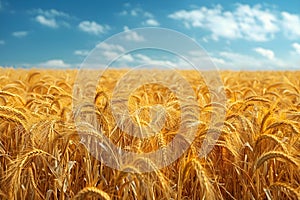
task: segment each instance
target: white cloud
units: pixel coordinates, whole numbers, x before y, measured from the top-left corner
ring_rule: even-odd
[[[50,19],[43,16],[43,15],[40,15],[36,16],[35,20],[41,24],[52,28],[57,28],[58,26],[56,20],[54,18]]]
[[[282,17],[282,21],[283,31],[285,32],[286,36],[287,37],[291,39],[300,38],[300,16],[288,13],[289,12],[283,12],[281,13]]]
[[[95,46],[100,49],[98,50],[101,51],[102,55],[104,55],[106,59],[111,61],[114,60],[114,63],[112,64],[113,68],[114,66],[123,67],[130,67],[137,66],[141,64],[155,64],[166,65],[177,66],[178,63],[162,59],[157,59],[151,58],[151,57],[140,53],[136,53],[126,54],[126,51],[123,46],[116,44],[112,44],[103,42]]]
[[[138,11],[140,10],[135,9],[133,10],[131,10],[130,13],[132,16],[137,16],[138,15]]]
[[[133,59],[132,55],[128,54],[122,54],[112,51],[104,51],[103,54],[107,59],[113,61],[111,60],[115,60],[116,61],[115,65],[119,65],[123,67],[124,67],[124,63],[132,62],[134,61],[134,57]]]
[[[28,32],[26,31],[16,31],[18,32],[14,32],[11,34],[15,37],[20,38],[24,37],[28,35]]]
[[[229,39],[236,39],[241,38],[246,39],[252,41],[266,41],[272,39],[275,33],[279,31],[279,27],[276,25],[277,20],[276,16],[266,9],[262,9],[261,5],[256,5],[252,7],[246,5],[238,4],[234,11],[228,11],[224,10],[220,5],[218,5],[210,9],[206,7],[202,7],[198,9],[189,10],[180,10],[169,15],[169,18],[181,21],[187,29],[193,27],[206,29],[210,31],[213,39],[217,40],[221,37]]]
[[[268,49],[263,49],[265,48],[257,47],[259,48],[255,48],[254,51],[263,56],[271,60],[275,58],[275,55],[273,51]]]
[[[144,17],[150,18],[154,18],[154,15],[152,13],[145,11],[143,13]]]
[[[143,10],[139,8],[135,8],[135,9],[128,10],[124,10],[119,13],[119,15],[124,16],[131,16],[136,17],[143,13]]]
[[[254,41],[266,41],[273,38],[275,33],[279,31],[279,28],[277,24],[278,20],[276,16],[272,12],[267,9],[263,10],[261,6],[260,5],[256,5],[252,8],[248,5],[239,5],[237,9],[234,14],[238,22],[239,28],[241,28],[241,31],[244,36]]]
[[[131,31],[127,26],[124,26],[124,31],[127,32],[125,36],[124,35],[124,39],[129,41],[140,42],[145,41],[144,37],[141,35],[140,35],[136,32],[135,31]]]
[[[154,17],[153,14],[147,11],[145,11],[141,8],[134,8],[130,10],[127,10],[129,9],[121,11],[119,14],[122,16],[129,16],[127,15],[134,17],[142,17],[140,16],[147,18],[152,18]],[[127,6],[128,7],[131,5]]]
[[[125,50],[123,46],[116,44],[112,44],[104,42],[103,42],[96,45],[96,48],[101,50],[101,54],[103,54],[104,55],[106,59],[110,60],[114,60],[124,53],[125,53]],[[124,58],[130,61],[130,58],[128,56]],[[102,62],[101,60],[100,62]]]
[[[114,60],[120,56],[121,54],[118,53],[114,51],[103,51],[102,53],[105,57],[106,59],[110,60]]]
[[[288,60],[282,60],[274,57],[274,59],[258,59],[255,57],[249,55],[239,54],[241,53],[228,52],[224,51],[226,52],[219,52],[218,54],[225,62],[224,64],[218,63],[218,67],[223,69],[242,70],[273,70],[284,69],[282,70],[295,69],[300,67],[300,66],[296,66],[296,62],[292,59],[287,61]]]
[[[154,67],[156,67],[156,65],[163,66],[168,68],[181,69],[211,69],[213,63],[217,64],[221,63],[224,64],[225,62],[223,59],[209,56],[206,53],[202,52],[187,52],[190,56],[189,62],[179,57],[175,56],[169,56],[163,57],[165,56],[161,56],[154,58],[153,56],[147,55],[141,53],[135,54],[133,55],[134,61],[135,64],[136,62],[136,66],[145,64],[150,65]],[[194,64],[198,66],[194,66],[191,64]]]
[[[4,40],[0,40],[0,45],[4,45],[5,43],[5,41]]]
[[[141,23],[142,25],[151,26],[158,26],[161,24],[156,20],[154,19],[154,15],[150,12],[146,11],[141,8],[134,8],[130,10],[131,9],[127,9],[132,6],[129,4],[123,6],[126,7],[126,10],[121,11],[119,14],[119,15],[124,16],[139,17],[143,19],[142,23]]]
[[[97,23],[94,21],[83,21],[78,25],[79,29],[83,31],[91,34],[98,35],[102,34],[109,30],[111,28],[107,25],[101,25]]]
[[[292,46],[295,50],[297,54],[300,54],[300,44],[298,43],[293,43]]]
[[[178,69],[187,69],[194,68],[190,64],[183,59],[179,57],[166,55],[162,54],[156,55],[148,55],[141,52],[131,52],[130,54],[126,54],[125,55],[126,51],[123,46],[116,44],[112,44],[103,42],[95,46],[100,49],[97,50],[109,61],[114,61],[111,67],[133,67],[141,65],[148,64],[153,65],[154,68],[157,65],[168,67],[172,67]],[[194,63],[200,63],[203,65],[199,67],[204,69],[207,65],[207,62],[211,64],[211,60],[212,61],[217,64],[223,64],[226,62],[221,58],[213,57],[209,57],[206,53],[202,52],[188,52],[192,59],[191,62]],[[99,61],[95,59],[95,63],[100,62],[97,64],[94,65],[99,68],[99,64],[104,60]]]
[[[75,50],[74,53],[76,55],[82,56],[86,56],[90,53],[89,52],[88,50]]]
[[[66,63],[62,60],[58,59],[52,59],[54,60],[49,60],[45,62],[38,64],[39,67],[46,68],[67,68],[71,67],[71,65]]]
[[[123,6],[126,7],[126,10],[121,11],[119,14],[119,15],[124,16],[138,17],[142,19],[141,25],[148,26],[159,26],[160,24],[155,18],[153,14],[150,12],[146,11],[139,7],[137,7],[130,9],[131,5],[129,4]],[[129,38],[127,39],[136,41],[138,40],[134,40],[134,38]],[[132,33],[135,34],[137,33]],[[133,36],[134,37],[137,35]]]
[[[133,62],[134,60],[133,56],[129,54],[124,54],[126,55],[123,55],[119,58],[122,60],[126,62]]]
[[[101,43],[96,45],[96,47],[104,50],[110,51],[114,51],[123,52],[125,51],[124,47],[123,47],[120,45],[115,44],[111,44],[104,42]]]
[[[189,63],[188,63],[185,61],[181,61],[180,67],[183,68],[192,68],[191,63],[192,64],[197,66],[193,66],[196,67],[202,70],[213,70],[217,66],[225,64],[225,60],[221,58],[208,53],[208,52],[196,50],[191,51],[187,52],[188,59],[191,64]]]
[[[149,19],[144,22],[145,25],[154,26],[158,26],[161,24],[159,22],[154,19]]]
[[[149,56],[142,54],[137,54],[133,57],[135,58],[134,61],[138,64],[150,64],[154,66],[155,68],[155,65],[159,65],[167,67],[172,67],[176,68],[180,67],[180,66],[179,62],[171,61],[168,59],[156,59],[152,58]]]
[[[225,63],[224,59],[219,58],[211,57],[211,61],[218,66],[219,64],[224,65],[226,62]]]
[[[44,10],[39,8],[40,9],[36,9],[31,12],[36,13],[38,13],[36,14],[42,15],[49,18],[59,17],[63,17],[68,18],[70,17],[70,15],[64,12],[60,11],[59,11],[55,9]]]
[[[107,63],[111,63],[108,65],[111,67],[127,67],[127,63],[130,63],[135,61],[133,56],[130,54],[126,54],[124,47],[118,44],[109,43],[105,42],[101,42],[95,46],[95,49],[91,52],[93,53],[86,62],[88,63],[88,67],[95,68],[105,68],[107,67]],[[80,54],[81,54],[83,50],[80,50]],[[76,53],[79,54],[79,52]],[[92,56],[95,55],[97,56]]]
[[[38,8],[40,9],[35,9],[28,12],[37,16],[35,16],[35,21],[36,21],[42,25],[52,28],[56,28],[60,26],[63,26],[70,27],[69,23],[64,20],[66,19],[70,19],[71,17],[70,15],[64,12],[53,9],[45,10]]]
[[[262,64],[261,60],[258,60],[248,55],[238,54],[240,53],[226,52],[220,52],[219,54],[225,61],[224,65],[220,65],[219,67],[221,68],[225,68],[238,70],[249,69],[257,69],[261,68]],[[265,67],[267,67],[266,65]]]

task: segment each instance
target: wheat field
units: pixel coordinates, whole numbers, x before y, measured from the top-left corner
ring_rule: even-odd
[[[118,127],[110,108],[113,89],[126,70],[108,70],[99,83],[94,100],[95,111],[99,127],[92,130],[84,123],[79,127],[73,122],[77,111],[72,108],[74,84],[78,70],[49,70],[0,68],[0,199],[127,199],[269,199],[300,199],[300,71],[239,72],[225,71],[220,72],[226,97],[224,105],[209,101],[212,95],[219,96],[217,91],[209,92],[202,79],[193,71],[179,71],[190,84],[194,91],[200,112],[196,128],[196,137],[190,146],[176,161],[165,167],[159,169],[154,163],[150,163],[152,172],[142,172],[129,163],[126,167],[130,172],[110,168],[93,156],[82,142],[83,137],[88,143],[101,137],[100,132],[106,135],[115,145],[137,153],[143,153],[165,148],[167,144],[171,142],[179,128],[181,111],[178,99],[168,88],[155,84],[145,85],[135,90],[128,99],[128,109],[138,127],[149,122],[149,106],[158,104],[164,107],[166,114],[166,121],[163,128],[151,138],[138,138],[127,134]],[[225,119],[221,126],[215,125],[214,131],[221,133],[211,152],[202,158],[198,156],[212,117],[225,110]],[[142,165],[150,161],[140,158],[131,162]],[[164,76],[167,71],[159,72],[152,70],[159,76]],[[142,110],[137,115],[134,111],[138,109]],[[86,89],[90,83],[86,81]],[[104,150],[98,147],[99,152]]]

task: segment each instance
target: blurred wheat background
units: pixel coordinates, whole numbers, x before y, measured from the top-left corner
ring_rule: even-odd
[[[149,121],[149,106],[159,104],[166,109],[166,122],[160,132],[153,137],[141,139],[128,135],[118,128],[110,109],[110,101],[113,89],[125,70],[108,71],[100,82],[94,99],[99,126],[98,130],[91,130],[87,125],[77,128],[73,122],[76,111],[72,110],[73,86],[77,74],[77,70],[33,70],[0,68],[0,199],[131,199],[300,199],[300,72],[237,72],[225,71],[221,72],[227,99],[225,106],[210,101],[210,96],[219,94],[209,92],[202,79],[192,71],[181,71],[182,76],[186,78],[194,89],[201,113],[195,139],[189,149],[177,160],[167,167],[159,169],[153,164],[153,172],[143,173],[128,164],[127,168],[133,172],[124,172],[109,168],[92,156],[82,143],[78,134],[79,130],[86,141],[92,141],[99,136],[101,130],[114,144],[127,150],[142,153],[154,151],[167,145],[178,132],[180,120],[180,106],[177,98],[168,88],[155,84],[149,84],[139,88],[129,97],[129,110],[137,124],[141,126]],[[221,135],[213,149],[206,157],[199,158],[198,154],[213,115],[218,115],[218,109],[227,111],[224,126],[220,126]],[[143,164],[146,160],[138,159],[131,162]],[[137,115],[134,111],[138,109],[142,110]],[[164,76],[165,71],[157,73]],[[86,87],[90,87],[88,81]],[[211,109],[216,106],[217,110]]]

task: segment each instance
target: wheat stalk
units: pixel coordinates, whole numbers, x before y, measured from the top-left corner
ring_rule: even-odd
[[[270,189],[276,190],[277,191],[278,189],[282,191],[288,195],[289,197],[290,195],[299,200],[300,199],[300,195],[299,191],[296,191],[298,190],[294,188],[285,183],[281,182],[276,182],[270,185]]]
[[[79,200],[83,199],[81,200],[88,198],[86,197],[91,197],[100,198],[102,200],[109,200],[111,199],[109,195],[105,192],[95,187],[86,187],[81,190],[74,196],[73,200]]]
[[[262,164],[270,159],[279,158],[280,158],[295,166],[296,167],[300,166],[299,165],[296,159],[293,157],[287,154],[280,151],[271,151],[263,154],[258,158],[254,164],[254,168],[253,169],[254,171],[258,169]]]

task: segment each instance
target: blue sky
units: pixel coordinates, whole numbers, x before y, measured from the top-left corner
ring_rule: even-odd
[[[41,3],[33,1],[0,0],[0,66],[33,67],[52,67],[65,68],[78,67],[88,54],[98,43],[117,33],[127,30],[144,27],[158,27],[171,29],[186,34],[202,46],[208,53],[219,69],[233,69],[237,70],[244,69],[300,69],[300,0],[280,1],[245,1],[189,0],[177,1],[167,0],[159,2],[155,1],[110,1],[106,0],[98,1],[69,1],[45,0]],[[149,62],[160,60],[149,55],[132,56],[127,59],[138,59]],[[132,31],[128,39],[135,42],[139,39],[139,35]],[[116,48],[106,47],[107,55],[113,55]]]

